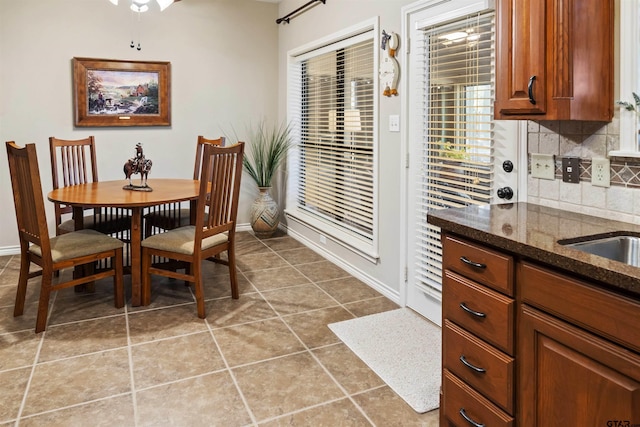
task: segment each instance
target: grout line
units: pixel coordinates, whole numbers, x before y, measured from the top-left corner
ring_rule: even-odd
[[[245,396],[241,389],[236,377],[234,373],[229,366],[229,364],[216,338],[212,328],[207,319],[205,317],[205,323],[207,327],[215,345],[222,359],[225,366],[225,370],[227,371],[231,378],[250,418],[254,426],[257,425],[257,421],[255,415],[251,409]]]
[[[134,427],[137,426],[138,414],[137,401],[137,397],[135,385],[134,374],[134,366],[132,352],[132,344],[130,332],[129,315],[129,306],[125,303],[125,324],[127,339],[127,351],[129,364],[130,378],[130,383],[132,399],[133,411],[133,418]]]

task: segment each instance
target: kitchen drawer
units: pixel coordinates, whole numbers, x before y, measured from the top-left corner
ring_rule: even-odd
[[[513,418],[501,410],[450,372],[447,370],[443,370],[443,385],[444,399],[442,411],[444,411],[444,415],[447,425],[452,426],[462,426],[466,427],[473,426],[472,421],[478,425],[504,427],[510,427],[514,425]]]
[[[514,300],[451,271],[445,269],[443,279],[443,318],[448,319],[509,354],[513,356],[514,342]]]
[[[445,319],[443,331],[443,366],[507,412],[513,415],[514,359],[484,342],[458,326]]]
[[[443,252],[443,268],[455,271],[462,275],[513,297],[514,279],[514,261],[512,257],[491,249],[445,234],[442,240]]]
[[[523,302],[530,304],[558,317],[566,320],[618,343],[640,353],[640,328],[638,324],[640,309],[640,303],[631,299],[597,287],[563,274],[528,263],[524,262],[519,267],[518,285]]]

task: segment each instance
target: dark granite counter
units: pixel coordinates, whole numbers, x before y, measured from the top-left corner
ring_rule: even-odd
[[[622,234],[640,236],[640,225],[555,209],[527,203],[515,203],[511,204],[477,206],[429,211],[427,218],[428,222],[445,230],[516,254],[525,259],[533,260],[571,272],[601,282],[606,286],[625,294],[640,298],[640,268],[611,260],[560,245],[557,241],[566,239],[585,240],[580,238],[592,236],[606,237]]]

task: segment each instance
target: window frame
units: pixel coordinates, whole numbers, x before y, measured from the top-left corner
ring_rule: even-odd
[[[372,196],[373,204],[372,239],[364,238],[335,226],[329,221],[319,216],[312,215],[298,208],[298,192],[299,148],[295,145],[290,152],[287,161],[287,168],[289,172],[287,180],[287,195],[286,208],[284,212],[288,219],[298,222],[369,261],[375,264],[379,259],[379,170],[380,166],[379,151],[379,63],[380,57],[379,50],[375,47],[380,45],[379,26],[379,19],[374,17],[287,52],[287,121],[292,124],[293,136],[295,141],[301,141],[301,132],[299,124],[295,122],[300,106],[295,104],[300,95],[292,93],[291,82],[298,77],[291,74],[294,65],[309,58],[359,43],[364,39],[373,41],[373,133],[372,138],[373,160],[373,192]]]
[[[640,75],[640,58],[637,47],[640,42],[640,7],[637,1],[620,1],[620,60],[620,83],[619,87],[620,93],[620,100],[634,103],[632,92],[639,93]],[[638,118],[640,114],[633,111],[627,111],[624,107],[620,107],[620,149],[608,152],[610,157],[633,157],[640,158],[640,144]]]

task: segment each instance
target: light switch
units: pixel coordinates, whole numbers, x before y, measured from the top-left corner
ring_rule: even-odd
[[[400,130],[400,122],[399,115],[390,115],[389,118],[389,131],[392,132],[399,132]]]

